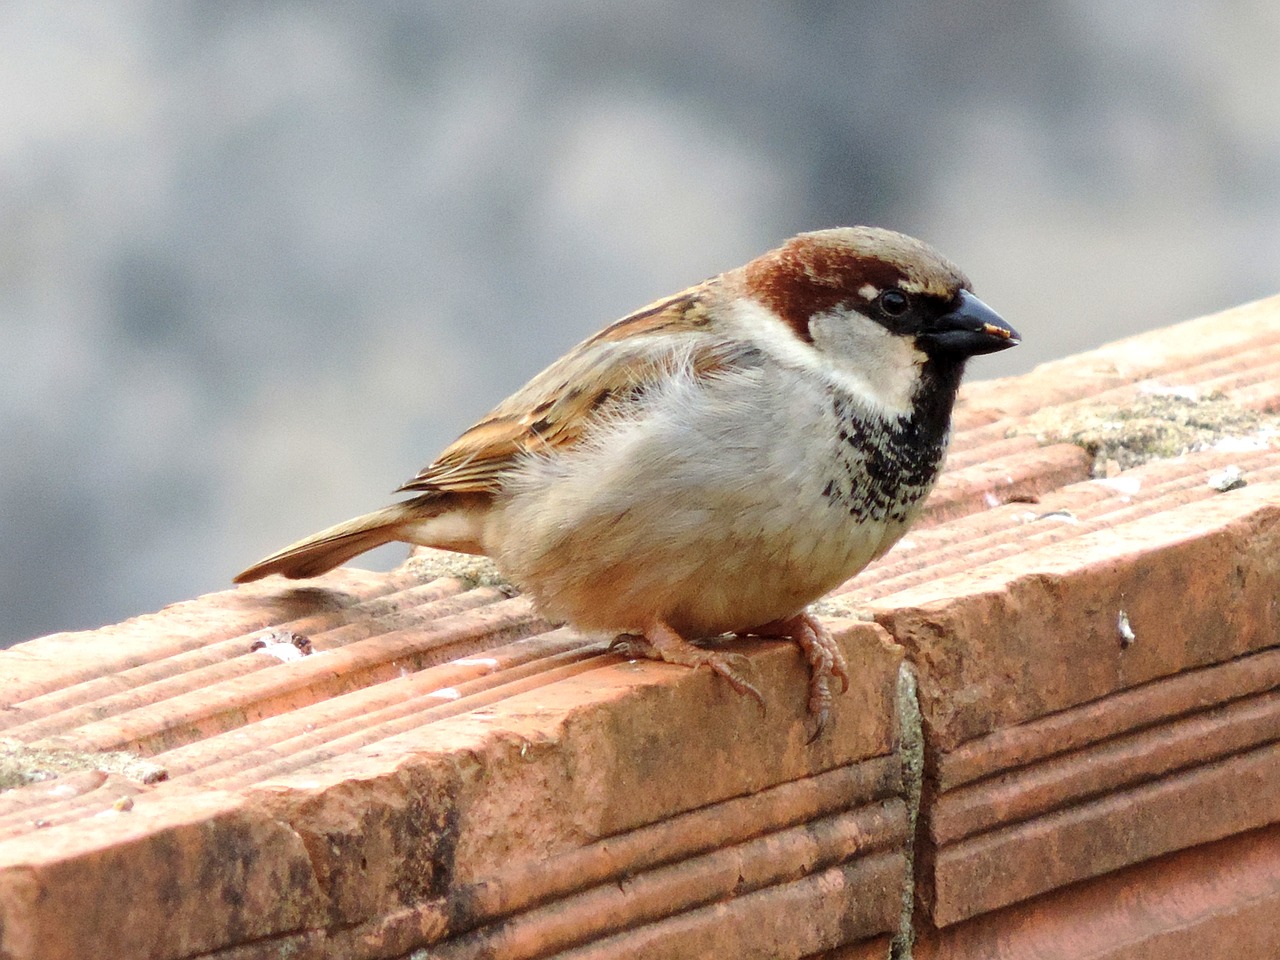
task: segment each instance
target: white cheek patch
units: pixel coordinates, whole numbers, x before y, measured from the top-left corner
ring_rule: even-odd
[[[815,317],[810,321],[809,330],[814,342],[812,346],[801,341],[764,306],[752,300],[737,305],[735,321],[744,334],[756,341],[766,352],[794,366],[813,371],[844,390],[862,399],[869,408],[893,417],[910,415],[920,368],[927,358],[915,346],[912,338],[896,335],[856,311],[835,310]]]
[[[810,323],[811,336],[824,359],[839,374],[841,383],[884,413],[894,416],[909,416],[912,411],[912,402],[926,355],[915,346],[913,337],[894,334],[879,324],[855,311],[836,310],[813,318]]]

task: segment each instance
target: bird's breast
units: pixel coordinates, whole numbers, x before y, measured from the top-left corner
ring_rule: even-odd
[[[907,523],[934,484],[944,459],[948,436],[947,432],[931,435],[909,417],[890,418],[866,411],[850,395],[837,393],[831,396],[831,416],[834,423],[834,442],[830,458],[825,467],[827,479],[821,493],[831,506],[847,511],[855,520],[900,524]]]
[[[503,501],[499,561],[551,614],[590,629],[641,630],[653,616],[699,636],[747,628],[792,615],[861,569],[900,537],[932,482],[943,452],[939,442],[922,448],[909,426],[866,414],[854,399],[833,394],[829,387],[764,365],[706,382],[676,382],[652,400],[642,416],[611,421],[575,450],[529,461]]]

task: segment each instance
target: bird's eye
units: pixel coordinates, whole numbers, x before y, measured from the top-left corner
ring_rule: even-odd
[[[897,289],[889,289],[880,294],[878,301],[880,309],[887,315],[891,317],[900,317],[908,311],[910,303],[906,294]]]

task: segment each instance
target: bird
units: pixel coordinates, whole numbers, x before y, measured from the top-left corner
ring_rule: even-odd
[[[765,706],[745,657],[709,640],[727,635],[789,638],[798,645],[809,667],[807,707],[815,738],[829,720],[835,684],[848,690],[848,665],[830,631],[807,607],[887,551],[916,520],[943,464],[957,391],[968,359],[1018,345],[1019,334],[976,296],[961,270],[919,239],[879,227],[855,226],[801,233],[754,260],[631,313],[580,343],[505,400],[396,491],[406,498],[291,544],[236,575],[237,584],[276,574],[297,580],[316,576],[392,540],[490,557],[546,618],[589,634],[612,634],[625,654],[711,670]]]

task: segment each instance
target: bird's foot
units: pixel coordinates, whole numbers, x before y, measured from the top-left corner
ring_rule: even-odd
[[[828,629],[812,614],[802,613],[792,617],[771,622],[741,633],[740,635],[790,639],[797,643],[808,661],[810,672],[808,711],[813,720],[813,730],[808,742],[813,742],[821,733],[829,719],[833,697],[832,692],[833,680],[839,679],[842,693],[848,691],[849,683],[847,663],[839,646]]]
[[[694,668],[705,665],[725,679],[738,693],[752,696],[764,712],[765,700],[758,688],[745,677],[750,673],[750,661],[741,654],[706,649],[688,641],[665,623],[657,622],[645,630],[644,634],[622,634],[610,644],[610,650],[621,652],[631,658],[647,658]]]

